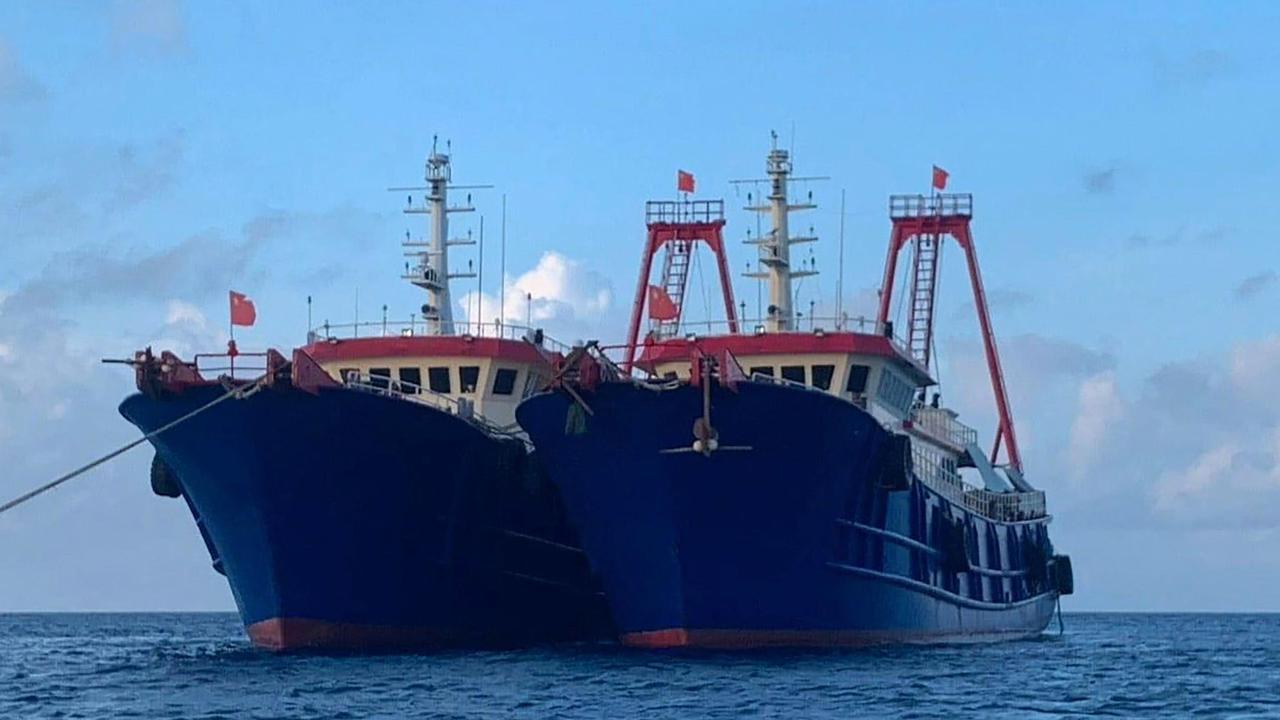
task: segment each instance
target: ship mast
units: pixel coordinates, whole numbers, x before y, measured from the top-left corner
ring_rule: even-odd
[[[451,184],[451,161],[449,153],[438,152],[437,138],[433,136],[432,152],[427,158],[425,172],[426,187],[413,188],[390,188],[394,190],[426,190],[423,205],[414,205],[411,195],[404,214],[429,214],[428,226],[429,236],[426,242],[411,240],[407,233],[402,245],[406,250],[406,257],[415,258],[417,263],[407,269],[402,278],[427,292],[427,300],[421,308],[427,335],[451,335],[455,332],[449,280],[476,277],[474,272],[450,273],[448,253],[451,246],[476,244],[471,238],[450,239],[448,235],[448,216],[453,213],[474,212],[469,193],[466,205],[448,206],[448,193],[449,189],[484,188],[493,187],[485,185],[461,186]]]
[[[765,321],[766,330],[770,332],[788,332],[796,329],[792,279],[818,274],[816,270],[792,269],[791,245],[817,241],[817,236],[791,236],[789,218],[791,212],[810,210],[817,207],[812,201],[812,192],[806,203],[792,204],[788,202],[789,183],[796,180],[825,180],[825,177],[791,178],[792,166],[789,151],[777,148],[777,133],[771,132],[772,146],[766,161],[767,181],[741,180],[733,183],[752,183],[767,182],[769,186],[768,204],[747,205],[746,210],[770,214],[772,227],[767,235],[743,242],[758,246],[760,263],[765,267],[764,271],[744,273],[744,277],[769,280],[769,304]]]

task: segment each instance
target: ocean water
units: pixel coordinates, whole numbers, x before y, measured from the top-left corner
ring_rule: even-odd
[[[250,648],[233,614],[55,614],[51,615],[0,615],[0,718],[406,718],[702,718],[706,717],[921,718],[1171,717],[1280,718],[1280,615],[1066,614],[1066,633],[1012,643],[945,646],[913,646],[818,652],[653,652],[593,644],[519,650],[372,656],[277,656]]]

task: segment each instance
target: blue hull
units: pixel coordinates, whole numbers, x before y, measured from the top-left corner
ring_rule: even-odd
[[[1023,523],[998,523],[964,511],[916,479],[900,491],[883,488],[881,479],[893,437],[866,412],[827,394],[769,384],[741,383],[736,393],[713,387],[712,421],[723,448],[710,456],[673,450],[691,446],[693,420],[702,414],[701,390],[686,386],[660,393],[623,383],[606,383],[583,395],[593,414],[578,413],[566,395],[545,393],[523,402],[517,413],[562,494],[606,595],[623,642],[640,646],[854,645],[892,641],[963,641],[1021,637],[1040,633],[1049,621],[1057,598],[1041,570],[1051,553],[1045,519]],[[962,525],[976,569],[960,572],[945,567],[944,517]]]
[[[172,469],[218,570],[226,575],[242,619],[254,644],[277,649],[308,647],[374,649],[453,645],[500,645],[599,637],[609,633],[605,604],[554,492],[519,442],[496,438],[449,414],[409,402],[341,388],[322,388],[317,396],[288,388],[261,391],[243,400],[228,400],[155,438],[156,455]],[[225,391],[215,384],[160,398],[136,394],[122,402],[120,413],[147,432],[214,399]]]

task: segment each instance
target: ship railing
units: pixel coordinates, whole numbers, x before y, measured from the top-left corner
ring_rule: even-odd
[[[971,194],[955,194],[946,193],[931,195],[892,195],[889,199],[890,218],[947,217],[972,217],[973,205]]]
[[[749,376],[751,381],[761,383],[766,383],[790,387],[797,389],[825,393],[822,389],[800,382],[760,372],[755,372]]]
[[[918,406],[912,409],[911,422],[913,427],[938,440],[959,448],[964,448],[969,444],[977,441],[977,431],[955,419],[952,413],[945,409],[928,406]]]
[[[224,375],[234,379],[257,378],[267,371],[267,352],[239,352],[235,353],[199,353],[195,354],[190,365],[206,378]]]
[[[354,323],[324,323],[308,331],[308,342],[312,343],[335,339],[348,339],[366,337],[411,337],[429,334],[429,326],[426,321],[418,319],[407,322],[397,321],[370,321]],[[483,322],[455,321],[453,335],[504,339],[529,342],[556,353],[565,354],[570,350],[569,346],[550,337],[541,330],[524,325],[499,322]]]
[[[957,473],[944,467],[929,453],[913,446],[913,465],[916,477],[923,483],[949,500],[981,516],[1004,522],[1017,522],[1045,517],[1048,512],[1043,491],[998,493],[975,487],[964,482]]]
[[[344,386],[350,389],[420,404],[450,413],[494,433],[510,435],[515,435],[512,428],[500,426],[490,421],[476,411],[474,403],[463,398],[455,398],[411,382],[399,380],[386,376],[349,371],[343,379]]]
[[[665,223],[707,223],[722,222],[724,218],[724,200],[662,200],[645,202],[646,225]]]
[[[804,316],[796,318],[791,332],[810,332],[817,334],[828,332],[851,332],[865,334],[887,335],[896,346],[906,352],[908,347],[904,339],[894,334],[889,336],[884,326],[871,317],[843,315],[839,316]],[[672,337],[695,335],[722,335],[731,333],[731,324],[725,319],[695,321],[683,320],[671,331],[667,325],[665,336]],[[751,334],[762,335],[768,332],[771,320],[767,318],[745,318],[737,320],[737,326],[741,334]],[[654,321],[650,329],[657,331],[659,325]]]

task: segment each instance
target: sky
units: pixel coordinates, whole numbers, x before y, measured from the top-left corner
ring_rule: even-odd
[[[623,338],[642,246],[644,200],[673,198],[676,169],[695,173],[699,198],[728,200],[731,269],[745,269],[751,249],[735,242],[755,227],[730,179],[761,177],[772,130],[793,153],[798,174],[831,176],[813,184],[816,276],[799,287],[800,307],[835,308],[842,190],[845,194],[843,308],[870,314],[888,240],[887,195],[926,192],[933,163],[951,172],[950,190],[975,194],[974,231],[1029,480],[1048,492],[1056,547],[1074,557],[1077,593],[1063,604],[1069,610],[1280,611],[1280,252],[1267,228],[1280,175],[1280,47],[1274,41],[1280,6],[1264,3],[778,3],[190,3],[0,3],[0,499],[10,498],[137,437],[114,408],[134,388],[130,371],[98,362],[150,345],[188,355],[225,346],[229,288],[253,297],[260,322],[236,334],[242,349],[289,348],[304,342],[311,296],[313,323],[361,320],[408,320],[423,298],[400,279],[403,232],[423,230],[389,186],[418,184],[434,135],[451,143],[456,181],[496,186],[475,192],[476,216],[455,223],[459,233],[486,224],[484,287],[458,280],[456,313],[495,317],[501,291],[512,321],[529,316],[561,340]],[[144,447],[0,518],[0,610],[221,610],[235,607],[182,505],[150,494]],[[996,419],[962,258],[954,245],[944,249],[937,352],[942,396],[989,440]],[[689,312],[713,316],[718,290],[707,257],[697,260]],[[497,240],[502,196],[507,196],[506,272],[500,283]],[[755,281],[738,278],[735,293],[754,306]],[[478,248],[464,248],[451,262],[480,261]]]

